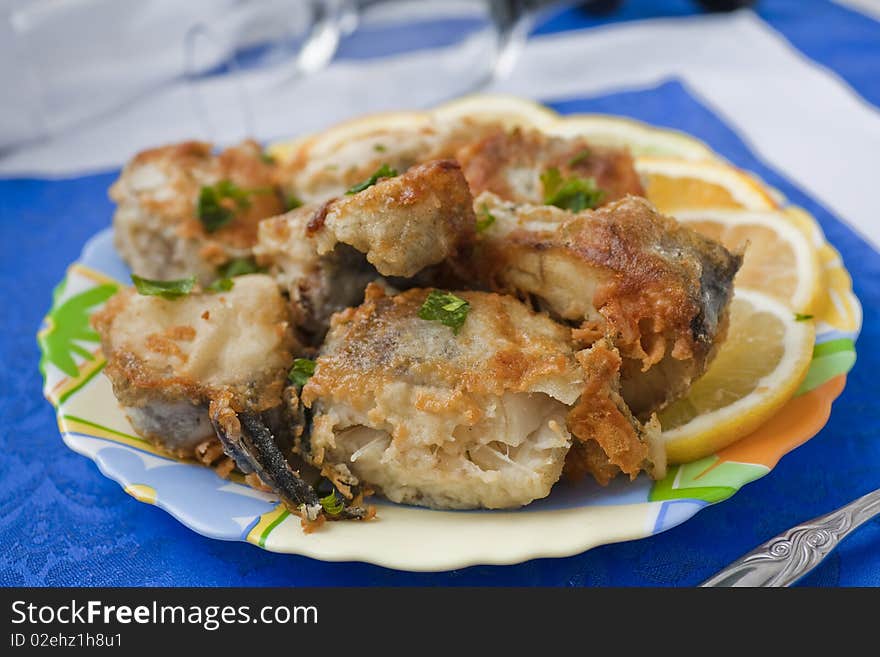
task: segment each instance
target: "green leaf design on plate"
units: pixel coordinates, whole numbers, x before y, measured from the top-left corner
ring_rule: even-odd
[[[815,345],[812,361],[805,379],[798,390],[797,395],[805,393],[818,387],[838,375],[847,373],[854,366],[856,359],[855,346],[853,340],[846,338],[842,338]]]
[[[74,377],[80,373],[74,358],[75,354],[91,361],[95,357],[88,351],[76,343],[79,342],[100,343],[100,337],[91,327],[89,321],[92,310],[97,306],[107,301],[117,290],[118,286],[114,284],[104,284],[91,288],[73,296],[59,304],[67,282],[66,278],[53,292],[53,306],[47,317],[48,328],[39,334],[38,339],[42,354],[39,366],[44,378],[46,374],[46,364],[50,363],[69,376]]]
[[[766,474],[768,469],[761,465],[732,462],[718,462],[719,458],[713,455],[691,463],[671,466],[665,478],[654,483],[649,497],[649,501],[662,501],[676,499],[697,499],[712,503],[721,501],[729,497],[744,485]]]

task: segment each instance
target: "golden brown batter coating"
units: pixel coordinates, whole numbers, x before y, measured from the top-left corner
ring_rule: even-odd
[[[617,367],[600,367],[595,363],[617,356],[611,347],[603,344],[576,355],[567,328],[532,310],[512,297],[482,292],[455,292],[470,308],[458,334],[444,324],[419,318],[419,311],[430,290],[415,289],[390,297],[373,284],[363,305],[335,315],[314,374],[303,389],[302,400],[314,413],[309,456],[319,466],[349,469],[358,479],[394,501],[441,508],[509,508],[546,496],[560,475],[572,437],[612,448],[609,460],[631,474],[652,466],[647,445],[632,445],[650,439],[616,394]],[[610,423],[598,435],[586,414],[599,408]],[[626,454],[609,441],[628,444]]]
[[[472,197],[458,163],[451,160],[438,160],[413,167],[401,175],[385,179],[359,193],[340,197],[324,204],[308,223],[308,235],[315,239],[319,255],[329,253],[339,243],[347,244],[366,255],[367,259],[381,275],[408,277],[457,253],[459,246],[473,240],[475,220]]]
[[[274,281],[263,274],[236,277],[232,290],[220,293],[194,293],[186,297],[173,300],[140,295],[132,288],[119,291],[93,319],[93,325],[100,335],[107,363],[104,372],[111,382],[116,396],[138,433],[176,454],[191,456],[196,445],[214,435],[207,413],[208,402],[224,395],[235,410],[259,413],[280,405],[288,371],[297,346],[289,326],[286,305]]]
[[[396,122],[391,118],[372,130],[360,130],[355,136],[347,135],[341,139],[327,139],[325,135],[319,134],[302,142],[290,159],[280,164],[279,177],[286,191],[294,194],[306,203],[319,203],[344,194],[346,190],[366,179],[384,164],[402,173],[416,165],[434,160],[454,158],[461,147],[478,140],[500,128],[496,123],[465,118],[451,122],[437,122],[426,117],[417,121],[407,112]]]
[[[504,508],[520,506],[547,494],[560,475],[571,438],[564,424],[567,407],[578,398],[582,377],[567,340],[566,330],[509,297],[475,292],[457,293],[472,306],[458,336],[446,325],[417,317],[429,290],[415,289],[389,298],[378,286],[369,286],[365,304],[336,315],[313,376],[303,390],[303,402],[312,409],[311,459],[325,468],[344,468],[391,500],[439,508]]]
[[[380,276],[411,277],[423,269],[452,257],[473,240],[475,217],[467,184],[457,164],[447,159],[420,164],[396,177],[380,179],[376,184],[360,192],[335,198],[319,206],[305,206],[281,216],[268,219],[260,225],[259,242],[255,250],[261,264],[268,266],[283,288],[289,292],[293,307],[294,320],[307,334],[321,337],[325,331],[332,313],[361,302],[365,285]]]
[[[542,204],[545,192],[540,177],[547,169],[556,168],[565,177],[593,178],[603,193],[600,202],[604,204],[622,198],[628,194],[643,195],[644,191],[629,151],[589,145],[585,139],[547,136],[537,131],[518,129],[511,131],[499,129],[486,137],[459,150],[457,156],[475,197],[488,190],[503,199],[520,203]]]
[[[718,244],[658,213],[646,200],[630,196],[596,210],[574,215],[550,206],[514,205],[486,192],[475,201],[496,219],[483,235],[468,258],[474,277],[496,290],[532,297],[555,315],[578,326],[575,336],[586,345],[607,334],[623,356],[623,396],[635,414],[644,417],[685,392],[692,380],[701,375],[725,334],[734,276],[742,260]]]
[[[589,473],[602,485],[606,485],[621,472],[633,479],[644,470],[657,480],[665,475],[665,453],[659,434],[661,428],[654,417],[643,426],[635,419],[619,393],[619,374],[622,361],[620,355],[606,339],[595,344],[591,349],[578,352],[577,358],[585,373],[585,386],[581,398],[568,414],[567,420],[570,431],[577,438],[566,458],[565,473],[568,478],[576,480]]]
[[[136,274],[149,278],[165,279],[180,278],[194,274],[205,284],[216,278],[217,267],[232,259],[250,256],[257,237],[257,226],[260,219],[284,212],[284,203],[277,187],[275,166],[263,158],[261,148],[256,142],[247,141],[214,155],[210,144],[192,141],[146,150],[135,156],[125,167],[120,177],[110,188],[110,196],[117,204],[114,222],[116,248]],[[222,181],[230,181],[247,196],[241,206],[226,198],[221,203],[233,213],[231,221],[209,233],[198,215],[198,202],[202,188],[213,186]]]

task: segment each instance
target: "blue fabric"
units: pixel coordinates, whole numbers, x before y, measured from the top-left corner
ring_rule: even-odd
[[[4,300],[4,327],[0,350],[0,585],[254,585],[668,585],[692,586],[767,538],[795,524],[833,509],[880,485],[880,406],[876,401],[873,376],[880,368],[880,354],[871,347],[880,335],[880,255],[804,192],[754,157],[736,134],[674,79],[657,87],[592,98],[544,99],[561,112],[592,111],[615,113],[689,131],[740,166],[754,171],[817,217],[831,242],[842,252],[865,310],[858,361],[824,431],[786,457],[769,475],[745,487],[731,499],[706,509],[678,527],[649,539],[602,547],[574,557],[503,567],[477,567],[439,574],[402,573],[362,564],[331,564],[300,557],[267,553],[250,545],[205,539],[184,527],[159,508],[135,502],[113,482],[103,477],[92,462],[68,450],[61,442],[50,405],[42,399],[35,334],[50,301],[51,291],[88,237],[108,224],[113,210],[105,192],[117,172],[54,181],[25,179],[0,180],[0,271]],[[810,585],[880,585],[880,521],[874,520],[847,541],[803,583]],[[858,74],[865,51],[835,54],[834,63],[866,99],[880,94],[880,80]],[[805,43],[812,41],[796,13],[782,11],[793,3],[766,1],[761,5],[789,27],[780,31],[801,34]],[[631,1],[645,10],[628,18],[655,15],[662,4]],[[871,57],[880,56],[880,41],[874,40]]]

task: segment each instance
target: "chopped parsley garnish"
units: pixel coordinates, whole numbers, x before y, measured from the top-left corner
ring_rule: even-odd
[[[231,278],[223,277],[224,278],[219,278],[208,285],[206,289],[213,292],[224,292],[229,291],[234,287],[234,282]]]
[[[239,211],[250,207],[249,192],[239,187],[234,183],[228,180],[222,180],[211,186],[203,186],[200,191],[197,209],[198,216],[208,233],[214,232],[232,220],[235,212],[222,202],[227,199],[232,200]]]
[[[795,321],[806,321],[814,318],[814,315],[810,314],[795,313]]]
[[[291,194],[286,197],[285,204],[285,210],[289,211],[293,210],[302,206],[303,204],[302,200],[294,194]]]
[[[288,374],[288,380],[298,386],[304,386],[312,375],[314,374],[316,363],[312,360],[304,358],[296,358]]]
[[[382,144],[376,143],[373,147],[374,151],[379,152],[384,152],[388,149]]]
[[[567,166],[574,167],[588,159],[592,154],[590,148],[585,148],[570,159]]]
[[[196,278],[192,276],[182,279],[162,281],[143,278],[136,275],[132,274],[131,279],[138,293],[142,295],[153,296],[159,296],[169,300],[173,300],[189,294],[194,289]]]
[[[481,218],[477,219],[475,226],[477,232],[482,232],[488,229],[495,222],[496,218],[489,210],[487,204],[483,203],[481,207]]]
[[[272,165],[276,164],[276,160],[272,155],[267,152],[262,152],[260,156],[261,159],[265,164]]]
[[[346,193],[348,195],[354,194],[362,191],[376,184],[381,178],[388,178],[395,177],[399,174],[396,169],[392,168],[387,164],[382,164],[382,166],[378,169],[366,180],[350,188]]]
[[[574,176],[564,179],[557,168],[550,168],[540,175],[544,190],[544,203],[575,212],[579,212],[585,209],[596,207],[605,193],[596,186],[595,178],[582,178]]]
[[[335,516],[340,514],[344,508],[343,501],[337,494],[335,490],[326,496],[318,499],[323,509],[328,515]]]
[[[224,179],[211,186],[203,186],[200,191],[197,206],[197,214],[205,229],[209,233],[214,232],[228,223],[234,218],[236,212],[248,209],[251,205],[250,196],[254,194],[274,193],[274,189],[266,188],[244,189],[229,180]]]
[[[262,273],[266,271],[265,268],[259,267],[253,258],[237,258],[226,263],[218,268],[218,276],[221,278],[232,278],[243,275],[255,273]]]
[[[454,334],[458,334],[469,313],[470,305],[466,300],[462,299],[451,293],[437,290],[432,290],[418,311],[418,317],[425,320],[438,321],[452,329]]]

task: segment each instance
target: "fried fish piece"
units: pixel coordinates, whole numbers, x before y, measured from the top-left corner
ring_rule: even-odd
[[[255,274],[237,277],[231,290],[220,293],[195,293],[176,299],[139,295],[133,287],[118,292],[92,320],[100,336],[107,363],[104,372],[111,382],[116,396],[137,433],[176,456],[191,457],[197,445],[214,435],[208,411],[210,401],[228,393],[234,397],[239,411],[263,412],[281,405],[288,370],[299,347],[289,326],[286,304],[274,281],[266,275]]]
[[[263,221],[259,229],[259,241],[255,249],[259,262],[267,266],[290,296],[297,325],[318,341],[326,330],[332,313],[361,302],[365,285],[380,276],[411,277],[423,269],[451,258],[474,238],[473,200],[459,167],[453,160],[438,160],[415,166],[402,175],[378,180],[374,185],[360,192],[335,198],[319,206],[304,206],[286,214]]]
[[[501,128],[496,122],[463,119],[439,122],[427,116],[418,117],[406,112],[397,122],[391,116],[373,129],[358,131],[336,139],[320,134],[305,140],[279,168],[279,177],[286,192],[308,203],[319,203],[343,195],[346,191],[367,179],[384,165],[402,173],[417,165],[440,159],[454,159],[459,148]]]
[[[183,298],[171,299],[141,295],[131,288],[118,292],[92,320],[100,335],[107,364],[103,372],[111,381],[114,393],[136,432],[170,454],[206,461],[205,455],[218,453],[212,446],[218,438],[226,454],[254,485],[275,491],[292,510],[312,522],[322,516],[322,506],[311,482],[304,480],[292,455],[297,400],[290,401],[287,375],[295,354],[300,350],[288,321],[287,306],[273,279],[259,274],[236,277],[232,290],[220,293],[195,292]],[[362,509],[345,509],[347,517],[362,517],[367,512]]]
[[[568,330],[509,296],[480,292],[455,292],[468,306],[467,317],[457,333],[447,325],[419,318],[419,311],[431,290],[415,288],[391,297],[372,284],[362,305],[337,314],[316,363],[315,373],[302,390],[302,399],[312,414],[312,430],[306,452],[313,463],[325,469],[325,476],[340,472],[373,488],[392,501],[438,508],[514,508],[546,496],[560,475],[573,438],[566,424],[572,407],[579,409],[586,386],[581,358],[593,362],[589,354],[575,355]],[[614,373],[593,369],[605,381],[591,381],[590,395],[605,395],[611,406],[603,406],[602,417],[613,416],[613,426],[639,440],[633,416],[622,416],[625,429],[618,420],[617,400],[607,397]],[[598,441],[585,409],[573,418],[585,441]],[[628,439],[618,435],[617,442],[628,443]]]
[[[732,254],[721,245],[657,212],[646,199],[630,196],[595,210],[573,214],[551,206],[517,205],[486,191],[475,202],[495,219],[466,258],[474,278],[496,291],[517,293],[576,327],[575,336],[586,345],[608,334],[623,358],[621,366],[621,391],[630,409],[642,419],[685,393],[692,381],[703,373],[726,333],[729,303],[733,292],[733,279],[741,263],[741,256]]]
[[[562,177],[592,178],[601,192],[599,203],[608,203],[630,194],[644,196],[644,191],[628,150],[591,145],[586,139],[549,136],[538,131],[517,128],[511,131],[498,129],[477,142],[464,146],[456,155],[475,197],[487,191],[505,200],[521,203],[544,204],[546,192],[540,176],[549,170],[556,169]]]
[[[110,197],[118,204],[113,219],[115,247],[135,274],[154,279],[173,279],[195,274],[202,283],[208,283],[217,277],[217,268],[231,260],[250,257],[256,240],[258,223],[261,219],[284,212],[284,203],[275,179],[275,166],[263,158],[260,146],[255,141],[247,141],[214,155],[210,143],[190,141],[142,151],[126,164],[119,178],[110,188]],[[199,203],[203,188],[212,188],[217,192],[211,200],[216,200],[217,206],[206,206],[213,214],[206,223],[199,218]],[[230,217],[226,223],[216,220],[222,215]]]
[[[578,480],[589,473],[603,487],[622,472],[633,480],[642,470],[655,479],[664,478],[666,470],[666,457],[658,420],[654,415],[643,425],[635,418],[620,393],[620,373],[622,358],[609,339],[601,339],[588,349],[577,352],[576,357],[584,372],[586,385],[579,400],[569,413],[567,419],[569,429],[576,439],[566,457],[564,474],[571,480]]]

